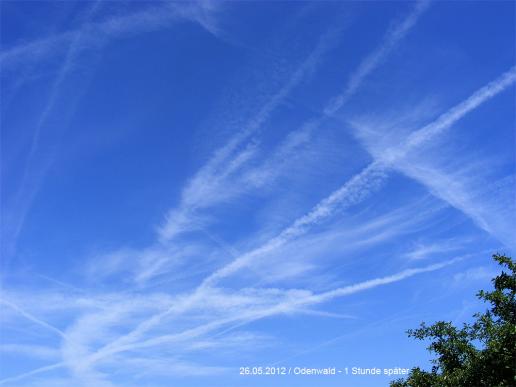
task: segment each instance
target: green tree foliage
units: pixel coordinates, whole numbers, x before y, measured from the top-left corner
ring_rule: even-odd
[[[431,341],[428,350],[436,354],[431,371],[425,371],[417,367],[413,368],[405,380],[400,379],[391,383],[391,387],[411,387],[444,386],[457,387],[484,386],[488,387],[505,386],[516,386],[516,283],[515,262],[507,256],[496,254],[492,256],[503,268],[501,274],[492,279],[494,291],[481,291],[477,294],[478,298],[490,304],[490,308],[483,313],[477,313],[473,324],[464,324],[462,328],[455,327],[449,322],[441,321],[429,326],[424,323],[417,329],[409,330],[408,335],[417,339]]]

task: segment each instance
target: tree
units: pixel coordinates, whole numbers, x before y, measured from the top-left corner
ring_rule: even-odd
[[[504,255],[494,254],[493,259],[503,267],[501,274],[492,279],[494,290],[486,292],[482,290],[477,294],[478,298],[490,304],[490,308],[483,313],[474,314],[474,324],[464,324],[462,328],[455,327],[449,322],[440,321],[430,326],[423,323],[416,329],[412,329],[407,332],[409,336],[421,340],[431,340],[428,350],[436,354],[431,371],[425,371],[418,367],[413,368],[405,380],[401,379],[391,382],[391,387],[433,387],[442,386],[457,387],[484,386],[489,387],[516,386],[516,302],[515,298],[516,288],[516,263],[510,258]],[[503,271],[508,268],[508,272]]]

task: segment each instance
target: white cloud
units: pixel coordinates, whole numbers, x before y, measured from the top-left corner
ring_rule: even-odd
[[[343,92],[339,95],[324,109],[324,113],[328,115],[332,115],[336,113],[358,89],[368,75],[380,65],[391,52],[410,31],[414,27],[421,16],[426,10],[431,2],[427,0],[416,1],[413,11],[407,17],[392,26],[382,39],[380,46],[373,51],[362,61],[358,67],[352,74]]]
[[[465,271],[458,273],[454,275],[453,280],[456,284],[463,284],[471,282],[482,281],[487,281],[496,276],[498,274],[494,269],[486,267],[480,266],[478,267],[470,268]]]
[[[504,192],[497,192],[497,197],[489,198],[492,193],[485,187],[495,182],[476,178],[467,168],[451,170],[449,165],[442,166],[436,165],[436,159],[443,156],[432,153],[425,157],[425,146],[435,140],[467,114],[512,86],[516,80],[516,66],[512,68],[475,92],[469,97],[439,116],[436,120],[411,133],[406,139],[398,137],[398,144],[385,148],[381,141],[374,141],[379,133],[367,126],[363,127],[357,126],[358,135],[374,158],[376,163],[401,172],[427,187],[430,192],[465,214],[482,229],[486,231],[505,244],[510,247],[514,246],[514,238],[510,233],[514,228],[511,213],[515,213],[514,204],[500,196]],[[503,209],[502,204],[510,204],[508,208]]]
[[[284,83],[282,87],[262,106],[254,117],[250,119],[238,133],[232,136],[226,144],[215,151],[213,155],[188,182],[181,195],[181,201],[178,207],[170,210],[163,225],[159,231],[160,241],[167,241],[186,231],[197,230],[204,225],[206,218],[202,216],[202,211],[214,205],[236,197],[251,189],[262,186],[277,176],[278,170],[281,166],[275,165],[273,169],[269,163],[265,163],[261,168],[253,168],[249,163],[257,157],[258,148],[251,136],[258,132],[274,111],[317,65],[321,57],[329,48],[335,31],[331,30],[321,37],[316,46]],[[296,145],[289,141],[277,151],[275,158],[283,158]]]
[[[6,49],[0,55],[0,62],[4,71],[19,68],[20,64],[34,62],[39,62],[46,58],[66,51],[68,45],[74,45],[78,35],[81,36],[80,45],[75,44],[77,50],[95,49],[107,41],[127,36],[163,28],[183,20],[189,20],[197,23],[211,33],[217,35],[217,28],[215,15],[218,10],[217,2],[199,1],[187,3],[173,3],[150,6],[144,10],[130,14],[116,16],[102,21],[95,22],[89,21],[78,30],[70,30],[59,34],[53,35]],[[102,5],[100,1],[94,6],[94,10]]]
[[[412,249],[403,255],[410,260],[417,260],[426,259],[433,256],[444,253],[449,253],[460,249],[464,246],[464,241],[454,239],[450,239],[426,244],[422,243],[415,243]]]

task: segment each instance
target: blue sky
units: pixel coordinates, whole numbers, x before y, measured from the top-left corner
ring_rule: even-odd
[[[463,323],[482,307],[474,295],[497,271],[489,256],[496,251],[513,255],[516,247],[515,164],[515,16],[514,2],[178,2],[1,2],[1,201],[2,227],[0,385],[11,386],[325,386],[386,386],[386,376],[240,376],[239,367],[396,367],[429,366],[425,345],[406,338],[405,329],[440,319]]]

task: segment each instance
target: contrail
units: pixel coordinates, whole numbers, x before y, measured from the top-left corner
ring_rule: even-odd
[[[217,320],[176,334],[166,335],[135,343],[130,342],[125,344],[105,346],[85,359],[83,365],[88,364],[90,365],[110,355],[127,351],[155,346],[165,343],[178,342],[198,337],[231,323],[239,322],[218,333],[222,334],[257,320],[288,312],[295,311],[298,307],[327,302],[335,298],[349,295],[377,287],[397,282],[416,275],[441,269],[454,263],[459,259],[449,261],[424,267],[404,270],[395,274],[366,281],[314,295],[305,296],[293,301],[281,302],[275,306],[255,311],[245,312],[236,316]],[[66,366],[66,362],[59,362],[12,377],[0,380],[0,384],[16,381],[41,373],[57,369]]]
[[[325,115],[332,115],[338,111],[358,89],[364,80],[373,70],[377,68],[380,64],[387,56],[408,33],[416,24],[421,15],[428,9],[431,2],[427,0],[417,1],[412,12],[400,23],[396,25],[388,31],[379,47],[368,55],[360,64],[356,70],[352,74],[344,91],[331,102],[324,110]]]
[[[65,339],[69,340],[64,332],[48,323],[38,318],[27,312],[18,306],[11,302],[0,297],[0,304],[4,304],[17,312],[29,320],[55,333]]]
[[[159,323],[166,316],[173,313],[182,313],[190,308],[198,299],[202,299],[203,289],[247,266],[256,257],[281,246],[293,237],[302,235],[309,226],[326,217],[339,205],[345,206],[344,200],[350,205],[362,200],[370,193],[368,183],[380,184],[385,177],[383,164],[377,163],[372,163],[314,208],[310,213],[299,219],[277,236],[262,246],[237,258],[205,279],[195,291],[185,298],[183,302],[151,317],[139,325],[132,331],[104,347],[100,351],[113,346],[122,345],[132,341]],[[387,33],[380,47],[364,60],[357,70],[351,77],[344,94],[349,96],[353,94],[366,76],[375,68],[416,23],[419,17],[428,7],[428,1],[422,1],[417,3],[415,8],[409,16]],[[246,137],[249,130],[253,131],[257,124],[253,123],[250,129],[244,131],[216,153],[213,159],[207,164],[206,169],[200,172],[199,176],[209,172],[224,159],[242,141],[242,137]],[[257,118],[257,123],[261,121],[271,107],[266,105]],[[166,226],[162,234],[166,240],[173,234],[166,233]],[[276,98],[282,96],[285,91],[280,91]],[[344,103],[342,98],[339,107]],[[286,89],[293,87],[287,85]]]
[[[301,236],[308,227],[330,215],[335,208],[342,202],[356,203],[364,198],[384,177],[387,170],[384,163],[374,161],[340,188],[318,204],[311,212],[295,221],[291,226],[262,246],[234,260],[205,279],[200,286],[189,295],[168,309],[139,324],[134,330],[111,343],[101,348],[93,358],[100,353],[115,353],[118,348],[128,348],[132,342],[140,336],[160,323],[163,318],[173,313],[181,313],[192,307],[198,299],[202,299],[203,293],[220,280],[234,273],[250,264],[257,256],[281,246],[291,238]],[[426,141],[454,123],[476,107],[504,90],[514,82],[515,77],[506,75],[513,73],[512,69],[476,92],[469,98],[455,106],[432,123],[415,132],[414,137],[426,132],[430,134],[424,137]],[[380,284],[389,283],[396,279],[416,274],[425,269],[410,269],[416,272],[403,272],[391,277],[369,281],[355,286],[368,288],[376,283]],[[415,146],[410,136],[408,141],[399,148],[405,152],[397,152],[397,157],[401,157]],[[354,289],[349,288],[335,289],[336,294],[346,295]],[[332,296],[329,293],[317,296],[322,300]],[[427,131],[433,127],[438,127],[440,131]],[[416,145],[421,145],[424,141],[416,141]],[[443,117],[454,117],[451,119],[443,119]]]
[[[35,166],[34,159],[37,153],[39,146],[41,133],[43,128],[54,108],[59,95],[60,89],[68,74],[79,52],[84,36],[86,30],[92,17],[100,5],[101,1],[97,0],[90,8],[85,16],[85,20],[81,27],[72,33],[70,43],[63,62],[51,87],[50,95],[36,124],[21,179],[18,191],[13,204],[14,214],[9,217],[12,224],[5,232],[7,235],[3,238],[6,245],[3,249],[5,253],[6,261],[3,265],[7,265],[8,260],[15,251],[18,238],[22,230],[27,213],[43,179],[48,165],[44,163],[40,163]]]
[[[323,55],[331,48],[333,39],[337,30],[333,28],[319,38],[315,47],[297,68],[285,83],[259,110],[253,118],[249,120],[246,124],[238,133],[231,137],[227,143],[215,151],[212,156],[189,181],[183,191],[179,207],[170,210],[166,217],[165,223],[159,230],[160,241],[168,241],[192,225],[191,219],[198,210],[211,205],[210,199],[206,199],[208,195],[199,195],[197,191],[219,184],[230,174],[240,169],[252,155],[248,149],[238,154],[236,150],[253,135],[258,132],[271,115],[292,91],[296,87],[305,79],[306,75],[315,68]]]
[[[333,299],[350,295],[377,287],[395,283],[419,274],[435,271],[451,265],[462,258],[458,258],[444,262],[423,267],[417,268],[407,269],[389,276],[377,278],[314,295],[310,295],[291,301],[281,302],[274,306],[261,309],[256,311],[244,312],[236,316],[213,321],[209,323],[174,334],[157,337],[137,343],[130,343],[118,346],[102,349],[85,360],[89,363],[95,362],[110,355],[126,351],[150,347],[166,343],[181,341],[197,337],[226,325],[229,323],[238,321],[237,324],[225,329],[221,334],[260,319],[294,311],[298,308],[330,301]]]

